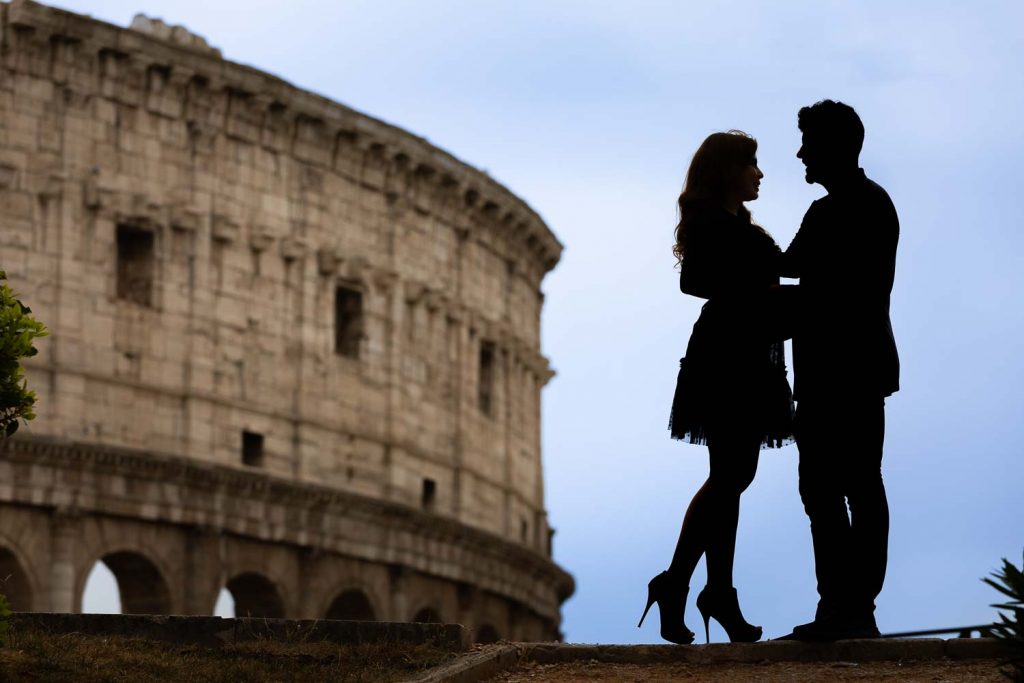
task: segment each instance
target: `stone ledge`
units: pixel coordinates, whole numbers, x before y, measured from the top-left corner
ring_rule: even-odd
[[[971,639],[876,639],[840,641],[831,643],[807,643],[792,641],[771,641],[752,643],[679,646],[675,645],[621,645],[531,644],[523,645],[522,655],[524,659],[544,664],[586,661],[592,660],[603,663],[630,664],[683,663],[708,664],[729,662],[740,663],[787,662],[854,662],[949,659],[955,660],[976,659],[997,659],[1008,655],[1008,651],[1002,642],[991,638]]]
[[[521,647],[514,645],[488,646],[481,650],[461,657],[453,662],[436,667],[426,674],[408,681],[407,683],[473,683],[490,679],[502,672],[511,669],[521,661]]]
[[[886,661],[997,660],[1007,657],[1009,652],[1003,643],[991,638],[972,639],[881,639],[841,641],[832,643],[804,643],[792,641],[769,641],[751,644],[671,645],[591,645],[548,643],[519,643],[488,646],[479,651],[463,655],[453,662],[435,668],[425,675],[412,679],[407,683],[474,683],[487,680],[524,662],[551,665],[586,662],[619,665],[655,666],[680,663],[702,665],[729,664],[824,663],[848,664]]]
[[[438,624],[246,618],[224,618],[212,616],[184,616],[50,613],[14,613],[11,618],[11,629],[30,628],[51,634],[77,634],[142,638],[165,642],[214,646],[264,639],[284,641],[320,641],[344,644],[372,643],[417,644],[429,643],[451,652],[465,652],[470,644],[469,630],[459,624]]]

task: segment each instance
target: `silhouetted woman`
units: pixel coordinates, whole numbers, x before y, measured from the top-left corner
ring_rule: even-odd
[[[792,400],[784,363],[781,304],[796,288],[778,288],[778,247],[770,235],[753,223],[744,202],[757,199],[762,173],[756,164],[757,141],[740,131],[710,134],[693,157],[679,201],[679,215],[674,252],[681,266],[680,287],[684,293],[706,299],[681,363],[670,423],[672,437],[709,447],[710,475],[689,504],[670,567],[650,581],[646,612],[655,601],[659,605],[662,638],[685,645],[695,638],[683,622],[690,578],[702,554],[706,556],[708,582],[695,601],[704,621],[707,639],[709,619],[717,619],[733,642],[752,642],[761,638],[762,628],[745,622],[732,581],[740,497],[755,475],[760,448],[781,446],[792,434]]]

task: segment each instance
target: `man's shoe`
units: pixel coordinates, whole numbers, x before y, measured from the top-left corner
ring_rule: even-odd
[[[872,616],[865,618],[854,618],[846,616],[831,615],[809,623],[796,626],[791,633],[777,640],[793,640],[809,642],[830,642],[839,640],[877,638],[881,635]]]
[[[795,626],[789,634],[773,639],[776,640],[794,640],[798,641],[809,640],[814,640],[811,636],[816,632],[822,628],[821,620],[816,620],[808,623]]]

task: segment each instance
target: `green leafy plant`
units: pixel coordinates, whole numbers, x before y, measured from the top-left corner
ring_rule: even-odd
[[[1006,602],[996,603],[991,606],[1000,610],[1000,620],[992,626],[992,635],[1008,644],[1013,654],[1006,674],[1012,681],[1024,681],[1024,563],[1020,569],[1004,558],[1001,570],[982,580],[1008,598]]]
[[[48,334],[44,325],[32,317],[30,309],[22,303],[6,283],[6,273],[0,270],[0,435],[10,436],[16,432],[21,420],[27,421],[34,418],[35,392],[28,389],[21,359],[36,355],[35,340]]]
[[[12,613],[7,600],[3,594],[0,594],[0,646],[6,645],[10,626],[10,620]]]

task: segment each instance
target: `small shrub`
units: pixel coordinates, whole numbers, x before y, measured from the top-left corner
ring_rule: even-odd
[[[18,430],[20,420],[28,421],[34,418],[35,392],[28,389],[21,359],[36,355],[35,340],[48,334],[44,325],[32,317],[31,310],[21,302],[6,283],[6,273],[0,270],[0,436],[11,436]]]
[[[992,578],[986,578],[982,580],[1007,597],[1008,601],[991,605],[1000,610],[1000,620],[993,625],[992,635],[1008,644],[1013,652],[1009,667],[1005,672],[1012,681],[1024,682],[1024,563],[1020,569],[1004,558],[1002,571],[992,573]]]
[[[10,609],[9,604],[6,598],[3,594],[0,594],[0,646],[6,645],[10,626],[10,618],[12,613]]]

